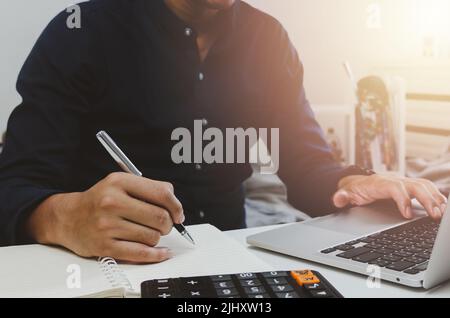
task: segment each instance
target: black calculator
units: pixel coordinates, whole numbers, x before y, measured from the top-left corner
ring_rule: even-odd
[[[141,294],[142,298],[156,298],[160,299],[177,298],[189,299],[194,298],[280,298],[288,299],[291,298],[344,298],[319,272],[308,270],[301,270],[299,271],[284,271],[257,273],[243,273],[231,275],[225,275],[181,278],[152,280],[146,281],[141,284]]]

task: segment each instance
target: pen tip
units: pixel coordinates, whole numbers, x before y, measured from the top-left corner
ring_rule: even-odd
[[[185,237],[187,237],[189,242],[193,245],[195,246],[196,244],[192,237],[187,233],[187,236]]]

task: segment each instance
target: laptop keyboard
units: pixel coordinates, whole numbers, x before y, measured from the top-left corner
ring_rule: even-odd
[[[430,218],[423,218],[379,233],[348,242],[344,244],[321,251],[324,254],[328,254],[337,253],[336,256],[341,258],[348,259],[358,262],[376,265],[388,269],[413,275],[419,274],[427,269],[429,261],[437,234],[440,225]]]

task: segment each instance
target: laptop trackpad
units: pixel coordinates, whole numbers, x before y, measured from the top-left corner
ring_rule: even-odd
[[[344,212],[305,222],[305,225],[357,236],[362,236],[381,231],[387,228],[407,222],[401,215],[394,204],[384,202],[368,207],[356,207]]]

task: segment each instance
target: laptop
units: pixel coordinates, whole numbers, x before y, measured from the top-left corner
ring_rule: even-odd
[[[290,225],[248,237],[247,242],[253,246],[283,254],[369,276],[373,273],[374,266],[379,266],[381,275],[381,279],[410,287],[430,289],[450,279],[450,203],[443,218],[439,224],[426,216],[423,210],[413,210],[417,216],[414,220],[404,220],[393,204],[384,202],[368,207],[356,207],[343,212]]]

